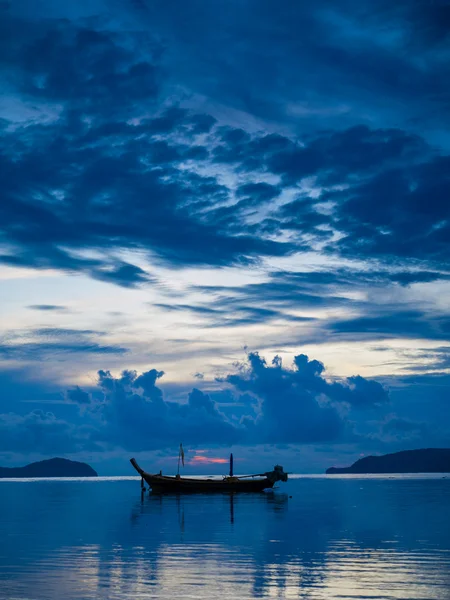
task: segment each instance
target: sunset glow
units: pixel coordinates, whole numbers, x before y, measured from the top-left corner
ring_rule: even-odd
[[[229,462],[228,459],[217,457],[211,457],[200,455],[196,455],[188,462],[192,463],[213,464],[226,464]]]

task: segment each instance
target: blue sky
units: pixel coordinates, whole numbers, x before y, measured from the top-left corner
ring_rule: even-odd
[[[221,462],[233,449],[239,470],[247,472],[281,462],[290,470],[318,472],[333,464],[348,464],[365,454],[428,446],[447,446],[449,437],[450,298],[449,6],[447,2],[303,2],[252,1],[167,3],[148,0],[100,0],[69,2],[58,0],[0,2],[1,135],[0,142],[0,462],[9,465],[56,455],[87,460],[103,474],[127,473],[127,458],[134,453],[149,468],[172,470],[181,439],[187,449],[188,472],[222,472]]]

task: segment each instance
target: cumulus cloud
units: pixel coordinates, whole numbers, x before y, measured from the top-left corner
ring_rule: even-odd
[[[280,357],[275,357],[271,366],[257,353],[249,353],[247,364],[241,366],[240,372],[228,375],[224,380],[240,392],[253,395],[262,400],[260,414],[255,421],[256,431],[265,441],[278,442],[315,442],[337,440],[346,435],[346,425],[339,408],[344,404],[352,408],[369,408],[388,402],[388,393],[377,381],[370,381],[359,376],[345,379],[343,383],[327,381],[324,376],[325,366],[319,361],[309,359],[304,353],[295,357],[293,369],[284,369]]]
[[[65,400],[80,407],[80,414],[74,423],[57,418],[53,413],[35,411],[24,416],[11,414],[2,416],[4,429],[9,431],[3,448],[11,444],[14,450],[54,452],[60,445],[61,449],[76,448],[122,448],[128,451],[144,451],[176,446],[181,439],[187,444],[229,445],[233,444],[342,442],[351,440],[354,435],[350,425],[346,420],[350,411],[367,409],[385,404],[388,400],[387,392],[379,383],[357,376],[341,382],[330,382],[325,379],[323,364],[302,354],[295,357],[293,368],[285,368],[277,356],[270,365],[258,353],[249,353],[247,362],[235,366],[234,372],[219,380],[225,387],[222,395],[193,388],[182,403],[165,398],[158,384],[165,372],[154,369],[139,374],[135,371],[127,370],[116,376],[105,370],[98,371],[98,388],[90,393],[77,386],[67,391]]]
[[[89,404],[91,400],[90,394],[82,390],[79,386],[75,386],[73,389],[67,390],[66,395],[67,400],[76,404],[82,405],[83,404]]]
[[[99,418],[99,437],[107,443],[116,444],[128,449],[143,450],[176,445],[181,438],[192,443],[231,443],[237,440],[238,435],[234,428],[226,421],[216,405],[208,395],[195,388],[189,394],[186,402],[182,404],[164,399],[162,390],[155,384],[165,373],[153,369],[139,375],[134,371],[124,371],[120,377],[113,377],[109,371],[100,371],[98,382],[103,394],[103,400],[94,410],[95,416]]]

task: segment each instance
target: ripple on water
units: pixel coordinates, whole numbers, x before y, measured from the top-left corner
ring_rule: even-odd
[[[0,484],[0,598],[79,599],[183,598],[214,599],[269,597],[323,599],[450,599],[450,525],[449,520],[450,480],[434,479],[331,478],[296,478],[274,493],[257,495],[164,497],[146,496],[141,504],[137,480],[57,481]]]

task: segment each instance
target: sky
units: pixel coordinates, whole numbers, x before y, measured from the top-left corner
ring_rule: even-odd
[[[362,456],[423,447],[450,446],[450,70],[450,2],[390,2],[231,0],[226,2],[137,0],[1,0],[0,7],[0,464],[8,467],[55,456],[87,461],[102,475],[131,474],[128,458],[135,456],[148,471],[175,471],[180,441],[186,450],[185,473],[226,473],[229,451],[235,455],[235,472],[266,471],[279,462],[289,471],[312,473],[353,462]]]

